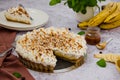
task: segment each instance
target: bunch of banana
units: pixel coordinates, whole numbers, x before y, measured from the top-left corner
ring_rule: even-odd
[[[117,7],[115,11],[104,20],[104,23],[100,24],[100,28],[103,29],[110,29],[115,28],[119,26],[120,26],[120,1],[118,4],[117,2]]]
[[[89,26],[93,26],[93,27],[97,26],[103,22],[108,16],[114,12],[117,6],[117,3],[112,3],[114,2],[110,3],[104,8],[106,9],[104,9],[98,14],[91,19],[89,20],[88,25]]]
[[[120,26],[120,2],[116,3],[118,2],[110,2],[110,3],[106,5],[104,9],[99,13],[88,21],[82,22],[81,21],[78,25],[79,28],[84,29],[86,29],[89,25],[91,27],[100,26],[101,29],[110,29]]]

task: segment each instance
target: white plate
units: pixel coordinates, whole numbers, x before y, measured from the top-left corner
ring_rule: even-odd
[[[2,27],[14,30],[25,31],[26,30],[30,30],[44,26],[48,21],[49,17],[48,14],[47,14],[44,12],[40,10],[28,8],[26,9],[27,11],[33,19],[32,22],[32,24],[27,24],[15,22],[9,21],[7,21],[4,15],[4,13],[5,11],[0,12],[0,26],[2,26]]]

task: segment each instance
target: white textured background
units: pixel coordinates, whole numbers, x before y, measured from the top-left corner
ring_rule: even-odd
[[[115,65],[111,63],[107,63],[107,67],[106,68],[102,68],[96,65],[96,61],[98,61],[98,59],[93,58],[93,54],[96,53],[100,52],[99,51],[95,46],[92,46],[88,45],[88,54],[86,62],[80,67],[74,70],[68,72],[55,74],[50,74],[38,72],[30,70],[29,70],[32,75],[33,75],[36,80],[120,80],[120,73],[116,70]],[[80,31],[79,27],[78,29],[77,27],[77,23],[78,23],[75,18],[74,13],[71,9],[68,8],[61,4],[54,6],[53,7],[49,6],[49,0],[0,0],[0,11],[7,9],[10,7],[15,6],[20,3],[24,5],[26,7],[30,8],[34,8],[39,9],[44,11],[48,14],[50,18],[49,17],[49,22],[44,26],[47,27],[52,26],[59,27],[69,27],[76,33]],[[111,52],[116,53],[120,53],[120,27],[110,30],[105,30],[101,31],[101,35],[103,40],[110,39],[108,38],[113,38],[113,39],[102,52],[108,53]],[[101,4],[106,4],[106,2],[105,2]],[[20,32],[20,34],[22,33],[24,32]],[[107,0],[108,2],[110,1],[108,0]],[[120,0],[116,0],[118,1]]]

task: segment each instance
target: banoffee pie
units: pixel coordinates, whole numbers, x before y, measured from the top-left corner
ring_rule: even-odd
[[[16,50],[17,52],[20,57],[20,59],[24,65],[25,65],[29,68],[33,69],[34,70],[46,72],[53,72],[54,69],[56,65],[57,59],[56,57],[58,57],[67,61],[74,63],[77,67],[84,63],[84,56],[86,53],[86,48],[87,50],[86,43],[86,42],[83,36],[81,36],[69,31],[68,29],[64,28],[58,28],[51,27],[47,28],[40,28],[36,30],[30,31],[32,32],[28,32],[25,34],[21,35],[17,41],[16,42]]]

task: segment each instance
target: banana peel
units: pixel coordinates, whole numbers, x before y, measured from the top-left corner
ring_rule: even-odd
[[[116,68],[120,73],[120,54],[109,53],[107,54],[94,54],[95,59],[96,58],[103,59],[106,61],[107,61],[115,63]]]

